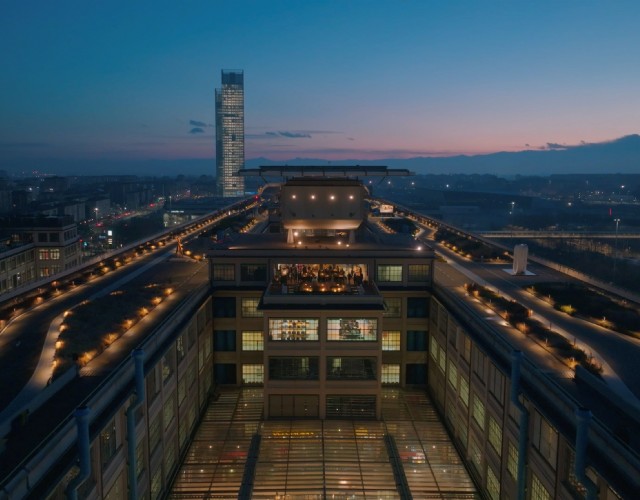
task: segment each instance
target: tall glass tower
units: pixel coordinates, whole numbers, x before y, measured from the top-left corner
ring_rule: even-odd
[[[243,70],[222,70],[221,79],[222,83],[221,88],[215,90],[216,128],[216,163],[217,189],[218,195],[225,197],[244,196],[244,178],[238,176],[238,170],[244,167],[244,93]]]

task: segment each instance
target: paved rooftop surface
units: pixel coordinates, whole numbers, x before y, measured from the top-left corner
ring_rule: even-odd
[[[384,439],[385,433],[393,436],[407,484],[415,498],[477,498],[477,491],[457,452],[449,438],[427,394],[420,390],[383,389],[382,420],[337,420],[295,419],[262,420],[263,400],[262,388],[222,391],[218,400],[210,404],[177,476],[169,498],[176,500],[199,498],[236,499],[241,486],[252,439],[258,433],[261,437],[251,499],[391,499],[401,498],[395,486],[394,472]]]

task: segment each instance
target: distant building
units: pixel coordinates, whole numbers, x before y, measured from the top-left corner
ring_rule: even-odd
[[[222,87],[215,90],[216,128],[216,160],[217,194],[224,197],[235,197],[244,195],[244,178],[238,176],[238,170],[244,167],[244,96],[243,71],[226,71],[222,70]]]

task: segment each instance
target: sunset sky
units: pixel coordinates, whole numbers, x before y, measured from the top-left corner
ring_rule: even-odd
[[[66,1],[4,2],[0,19],[0,89],[0,162],[14,164],[26,159],[162,159],[214,157],[214,89],[220,85],[220,69],[245,70],[246,157],[349,159],[369,159],[539,149],[547,143],[572,144],[603,141],[640,132],[640,1],[423,1],[413,0],[265,1]]]

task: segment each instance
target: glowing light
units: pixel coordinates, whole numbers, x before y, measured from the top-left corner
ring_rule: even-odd
[[[335,200],[335,195],[330,195],[330,199],[333,200]]]
[[[313,200],[317,197],[313,194],[311,196],[312,201]]]

